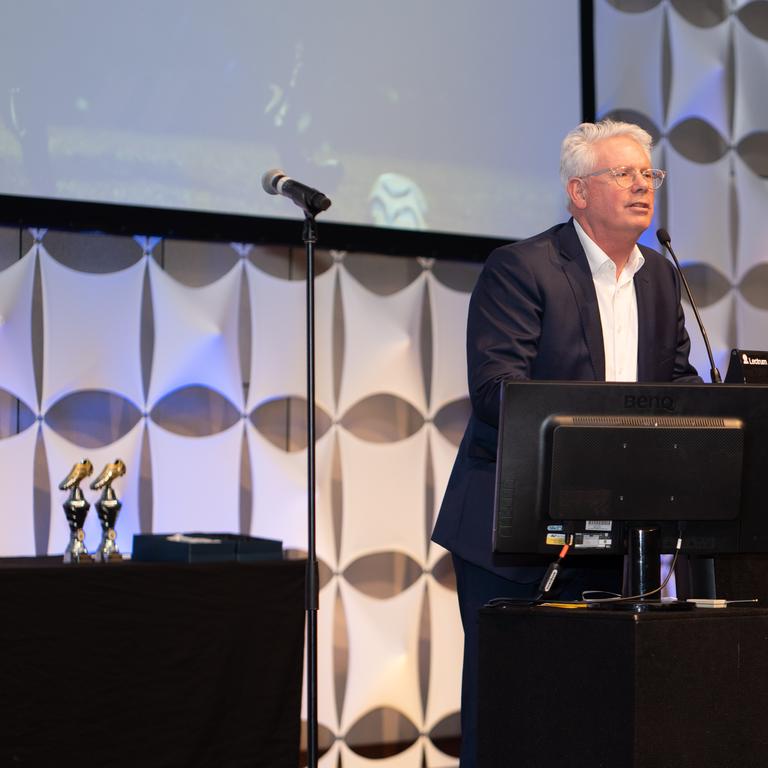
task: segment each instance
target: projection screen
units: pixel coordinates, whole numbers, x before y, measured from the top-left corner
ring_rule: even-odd
[[[301,215],[288,200],[267,196],[261,188],[261,174],[274,167],[328,195],[334,202],[324,221],[517,239],[543,229],[565,216],[558,176],[558,148],[564,133],[580,121],[582,106],[578,0],[369,0],[285,0],[270,3],[251,0],[159,0],[6,3],[0,34],[0,195],[279,218]]]

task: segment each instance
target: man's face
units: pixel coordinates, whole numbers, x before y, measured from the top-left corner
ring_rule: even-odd
[[[636,240],[651,224],[654,206],[654,188],[638,173],[629,188],[621,188],[609,172],[598,176],[591,176],[584,179],[585,205],[582,211],[592,230],[597,233],[626,234]],[[641,146],[633,139],[627,136],[615,136],[595,143],[596,157],[595,170],[625,166],[640,170],[650,167],[650,160]]]

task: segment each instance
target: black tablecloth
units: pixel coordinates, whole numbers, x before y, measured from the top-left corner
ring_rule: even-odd
[[[479,687],[478,768],[509,766],[531,768],[728,768],[764,768],[768,751],[768,733],[764,724],[768,703],[768,610],[752,608],[700,609],[688,612],[652,612],[639,614],[597,609],[483,608],[479,616]]]
[[[248,564],[171,564],[125,563],[65,565],[51,558],[29,560],[0,563],[0,765],[50,766],[82,763],[91,766],[217,766],[262,766],[295,768],[298,764],[303,641],[305,562],[279,561]]]

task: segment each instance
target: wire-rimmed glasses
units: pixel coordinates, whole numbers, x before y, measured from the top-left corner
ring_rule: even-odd
[[[618,186],[625,189],[632,187],[635,183],[638,174],[640,174],[646,183],[655,190],[661,186],[667,174],[664,170],[651,168],[639,169],[628,166],[615,167],[600,169],[579,178],[584,178],[601,175],[608,173],[612,175]]]

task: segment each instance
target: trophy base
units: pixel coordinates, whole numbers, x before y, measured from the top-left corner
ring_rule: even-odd
[[[99,562],[122,562],[123,556],[120,552],[116,551],[111,552],[107,553],[96,552],[94,556],[95,560]]]
[[[96,561],[91,554],[87,553],[74,554],[66,552],[63,557],[63,563],[81,564],[92,563]]]

